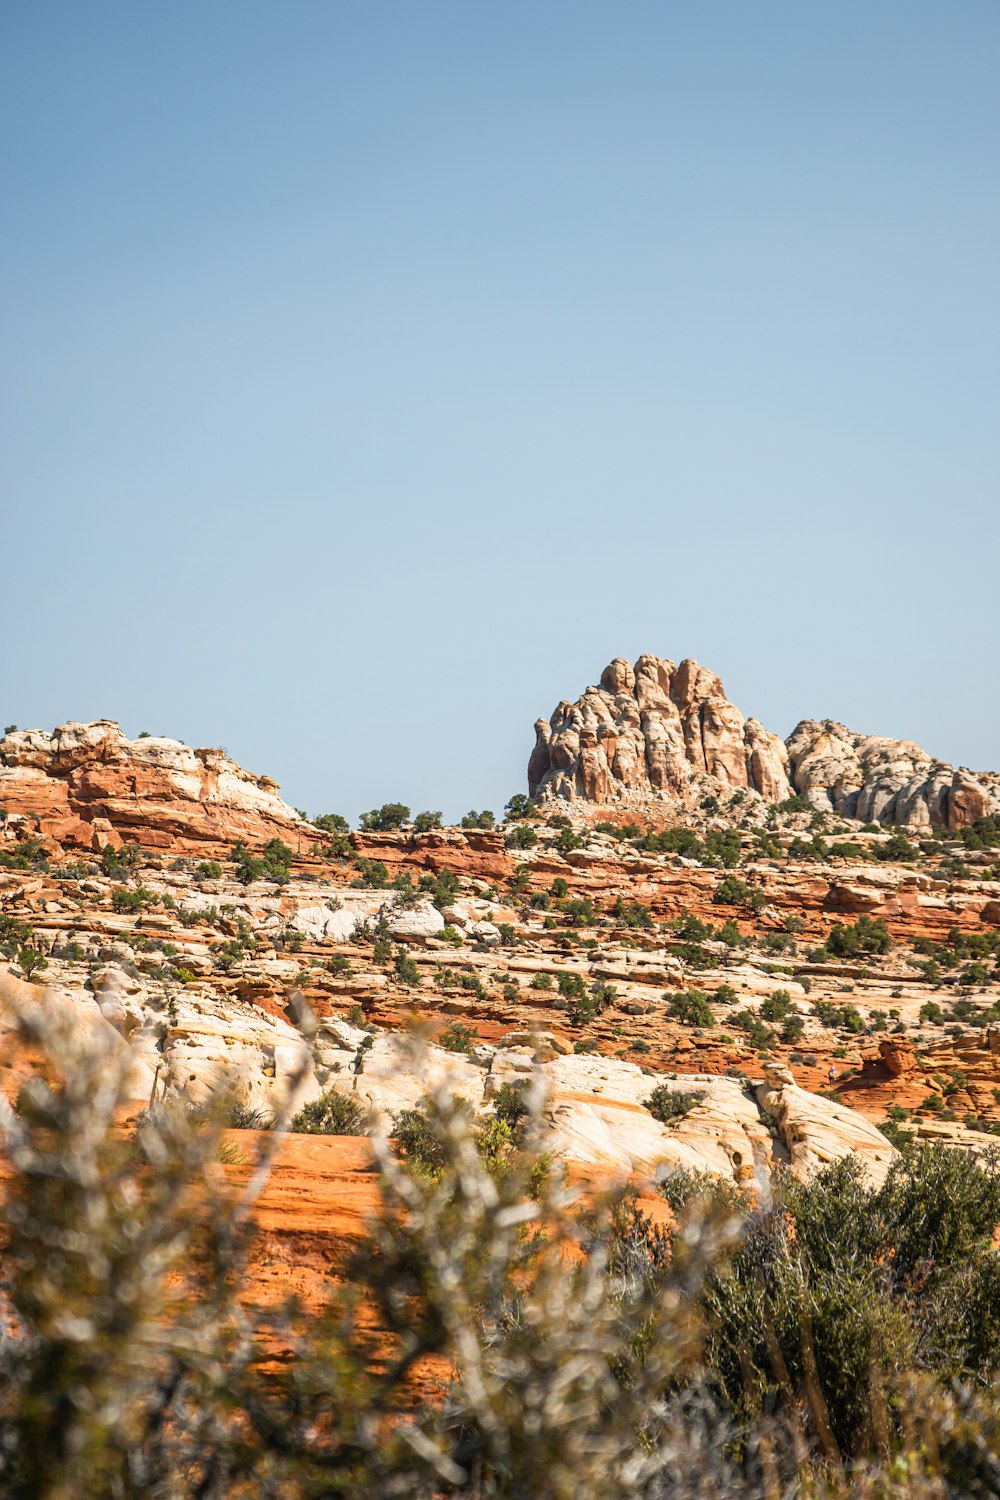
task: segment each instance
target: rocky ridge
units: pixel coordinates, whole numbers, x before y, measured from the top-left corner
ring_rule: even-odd
[[[912,742],[861,735],[834,721],[801,721],[785,742],[729,702],[719,677],[689,658],[677,664],[646,653],[633,665],[618,657],[602,673],[599,686],[589,686],[575,702],[560,701],[549,720],[535,721],[536,742],[528,764],[529,792],[539,800],[660,812],[671,805],[689,809],[708,797],[728,799],[737,791],[775,805],[799,795],[809,806],[855,820],[896,826],[961,828],[1000,810],[1000,773],[974,773],[938,762]]]
[[[251,774],[216,747],[192,749],[175,739],[150,736],[129,740],[114,721],[103,720],[90,723],[68,723],[49,733],[36,730],[7,732],[0,741],[0,805],[11,815],[28,820],[41,835],[59,845],[97,851],[126,841],[141,842],[144,847],[210,855],[228,850],[237,838],[258,846],[274,836],[299,846],[304,825],[300,815],[278,796],[278,784],[270,778]]]

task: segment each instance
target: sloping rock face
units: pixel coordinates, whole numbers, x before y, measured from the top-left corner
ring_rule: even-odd
[[[817,808],[861,821],[916,828],[936,826],[959,829],[986,815],[1000,813],[1000,773],[970,773],[935,760],[915,743],[861,735],[834,721],[801,721],[785,743],[752,718],[747,720],[726,697],[719,677],[689,658],[679,664],[645,654],[633,665],[618,657],[603,671],[599,687],[590,686],[575,702],[561,701],[550,719],[535,722],[536,743],[528,765],[529,792],[543,801],[558,799],[603,805],[691,807],[707,795],[743,789],[775,804],[796,792]]]
[[[773,802],[790,796],[786,747],[754,719],[748,721],[726,697],[720,678],[691,659],[676,663],[646,654],[633,665],[618,657],[603,671],[599,687],[589,686],[575,703],[560,702],[549,721],[540,718],[536,724],[536,744],[527,770],[531,795],[601,803],[640,803],[654,799],[684,802],[718,789],[748,789]]]
[[[129,740],[112,720],[85,724],[69,723],[49,733],[38,731],[13,732],[0,739],[0,807],[36,821],[42,834],[65,845],[94,850],[125,841],[141,842],[144,847],[203,855],[227,851],[238,838],[256,847],[277,836],[296,848],[307,827],[297,813],[279,797],[276,781],[249,773],[218,749],[192,749],[173,739],[151,737]]]
[[[53,1007],[75,1026],[131,1051],[131,1084],[137,1100],[172,1098],[200,1104],[227,1090],[266,1118],[290,1102],[294,1109],[329,1088],[360,1099],[375,1131],[391,1131],[393,1115],[443,1085],[466,1100],[476,1114],[487,1110],[498,1087],[514,1079],[535,1077],[543,1092],[543,1146],[564,1160],[644,1174],[680,1167],[766,1185],[776,1164],[786,1165],[803,1180],[827,1163],[853,1152],[874,1182],[881,1182],[896,1151],[868,1120],[797,1087],[788,1070],[771,1068],[758,1090],[726,1077],[648,1073],[635,1064],[605,1057],[555,1056],[542,1038],[509,1036],[496,1046],[481,1046],[469,1057],[374,1028],[365,1030],[334,1017],[320,1019],[311,1051],[293,1024],[237,1000],[192,989],[164,1001],[155,989],[110,963],[84,988],[75,986],[43,991],[0,976],[0,1058],[10,1066],[9,1010],[27,1004]],[[659,1123],[646,1106],[657,1083],[680,1083],[699,1100],[689,1114],[670,1125]]]
[[[818,808],[832,808],[842,816],[900,826],[942,826],[953,829],[968,826],[978,818],[1000,811],[1000,776],[995,773],[973,773],[936,761],[915,743],[861,735],[832,720],[821,721],[801,721],[786,743],[794,788]]]

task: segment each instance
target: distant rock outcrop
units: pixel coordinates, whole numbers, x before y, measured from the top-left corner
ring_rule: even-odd
[[[52,731],[10,732],[0,740],[0,807],[34,821],[42,835],[63,844],[91,850],[132,840],[148,848],[203,855],[228,850],[238,838],[256,847],[277,836],[295,845],[306,826],[298,813],[280,798],[276,781],[247,772],[220,749],[192,749],[173,739],[148,736],[130,741],[115,722],[103,720],[85,724],[71,722]]]
[[[1000,774],[974,773],[939,762],[913,742],[861,735],[834,721],[801,721],[786,742],[794,787],[815,806],[866,822],[914,827],[931,825],[955,829],[971,825],[976,819],[1000,811]]]
[[[707,795],[744,789],[773,804],[798,793],[813,807],[861,821],[908,827],[965,827],[986,814],[1000,814],[1000,773],[975,774],[938,762],[912,742],[865,736],[832,721],[802,720],[785,743],[753,718],[747,720],[726,697],[719,677],[691,659],[676,663],[645,654],[633,665],[618,657],[604,669],[599,686],[589,686],[575,702],[561,701],[550,720],[536,721],[536,743],[528,764],[529,791],[538,798],[627,806],[692,805]]]
[[[725,695],[720,678],[691,659],[677,664],[646,654],[633,666],[618,657],[603,671],[599,687],[588,687],[575,703],[560,702],[549,721],[540,718],[536,724],[536,743],[528,768],[529,791],[540,798],[578,798],[597,803],[639,803],[654,798],[685,802],[694,795],[721,789],[750,789],[770,801],[780,801],[791,794],[784,743],[753,719],[747,720]]]

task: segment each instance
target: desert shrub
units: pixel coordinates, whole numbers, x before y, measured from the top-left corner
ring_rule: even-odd
[[[439,909],[451,906],[459,892],[459,879],[453,872],[445,870],[434,874],[428,872],[420,876],[417,889]]]
[[[744,905],[748,902],[750,894],[750,887],[743,881],[733,875],[726,875],[718,882],[713,893],[712,899],[715,904]]]
[[[354,884],[360,888],[383,889],[389,884],[388,869],[384,862],[368,858],[364,856],[356,856],[355,865],[358,871],[358,877]]]
[[[877,859],[885,861],[903,861],[915,859],[919,853],[918,847],[911,842],[901,832],[896,832],[883,842],[874,846],[874,854]]]
[[[364,1136],[370,1133],[369,1113],[357,1096],[332,1089],[324,1093],[321,1097],[306,1104],[291,1120],[289,1129],[295,1133],[351,1137]]]
[[[315,827],[328,834],[337,835],[348,833],[350,826],[348,820],[339,814],[329,813],[318,816],[312,820]]]
[[[410,875],[404,871],[400,871],[390,883],[390,888],[396,893],[393,899],[392,906],[395,911],[401,911],[412,910],[420,904],[421,896]]]
[[[710,1028],[715,1024],[707,994],[702,990],[692,989],[672,996],[667,1007],[667,1014],[691,1027]]]
[[[425,810],[418,813],[413,820],[413,828],[415,833],[423,833],[442,827],[442,811]]]
[[[535,847],[538,842],[538,833],[530,824],[522,823],[515,823],[510,829],[506,836],[505,841],[507,847],[515,849],[524,850]]]
[[[438,1036],[438,1045],[452,1052],[471,1054],[479,1040],[479,1034],[476,1028],[454,1020]]]
[[[589,897],[571,899],[567,898],[558,903],[558,909],[567,925],[572,926],[592,926],[595,920],[594,908]]]
[[[781,1041],[786,1044],[793,1044],[799,1040],[805,1029],[805,1022],[799,1014],[791,1014],[784,1019],[780,1033]]]
[[[0,950],[7,956],[13,956],[20,947],[33,945],[34,931],[30,924],[8,912],[0,911]]]
[[[534,798],[522,793],[517,793],[512,796],[505,806],[504,813],[506,820],[515,821],[534,816],[538,810],[538,806]]]
[[[745,1008],[731,1016],[731,1021],[734,1026],[745,1033],[751,1046],[758,1051],[768,1051],[773,1044],[774,1038],[773,1032],[764,1024],[759,1014]]]
[[[790,993],[786,990],[776,990],[763,1001],[760,1008],[760,1015],[763,1020],[770,1022],[782,1020],[793,1011],[793,1003]]]
[[[577,833],[570,827],[564,827],[560,831],[555,842],[555,848],[562,854],[572,852],[584,846],[586,841],[583,835]]]
[[[117,850],[112,844],[106,844],[101,855],[101,867],[104,874],[111,876],[128,876],[138,867],[142,854],[141,848],[136,843],[125,843]]]
[[[873,1418],[872,1393],[886,1393],[906,1370],[921,1364],[945,1378],[993,1378],[1000,1356],[1000,1262],[991,1240],[1000,1219],[1000,1181],[995,1154],[980,1167],[964,1152],[922,1147],[895,1161],[881,1190],[867,1186],[859,1163],[849,1156],[823,1170],[811,1182],[781,1181],[773,1199],[756,1210],[745,1204],[745,1229],[738,1248],[721,1272],[710,1272],[703,1297],[707,1331],[705,1360],[711,1379],[743,1423],[750,1425],[763,1413],[800,1403],[819,1442],[842,1454],[872,1453],[899,1419],[899,1408],[881,1397]],[[705,1184],[698,1197],[718,1190]]]
[[[492,1109],[495,1116],[506,1123],[515,1136],[520,1135],[530,1118],[531,1112],[527,1097],[528,1083],[524,1080],[504,1081],[493,1096]]]
[[[558,975],[558,990],[561,997],[570,1000],[582,997],[586,994],[586,981],[580,973],[563,972]]]
[[[736,829],[712,830],[706,836],[704,841],[703,862],[728,868],[735,868],[739,862],[742,846],[741,836]]]
[[[833,927],[824,944],[826,954],[836,957],[851,957],[861,954],[882,954],[888,952],[893,942],[882,919],[874,919],[862,914],[853,925],[836,923]]]
[[[435,1177],[442,1173],[448,1161],[448,1142],[439,1127],[439,1122],[431,1117],[427,1099],[421,1099],[415,1107],[402,1110],[393,1117],[392,1142],[394,1150],[410,1169],[420,1174]],[[467,1115],[467,1106],[462,1111]]]
[[[385,804],[362,814],[359,821],[360,828],[366,832],[389,832],[399,830],[410,818],[410,807],[397,802]]]
[[[123,914],[134,914],[139,912],[154,900],[152,892],[141,886],[133,888],[119,887],[113,888],[111,894],[112,907],[114,911]]]
[[[273,1116],[271,1112],[250,1104],[244,1100],[235,1097],[229,1103],[225,1118],[229,1128],[253,1130],[270,1130],[273,1124]]]
[[[674,1087],[666,1083],[661,1083],[655,1087],[649,1097],[642,1101],[645,1108],[659,1121],[665,1124],[684,1116],[700,1102],[701,1095]]]
[[[496,821],[494,813],[487,809],[481,811],[471,810],[461,820],[460,826],[465,830],[479,829],[488,830],[494,828]]]
[[[399,982],[409,987],[419,987],[421,983],[420,971],[415,961],[405,948],[401,946],[396,950],[394,965],[395,974]]]
[[[259,857],[252,854],[243,841],[237,841],[230,854],[234,863],[236,880],[245,885],[261,879],[271,880],[279,884],[285,884],[290,877],[290,866],[294,852],[278,838],[269,841],[262,850]]]
[[[662,854],[676,854],[692,858],[701,858],[704,852],[702,842],[694,830],[682,826],[656,832],[648,829],[640,840],[638,846],[642,852]]]
[[[641,902],[633,900],[626,900],[619,895],[611,909],[611,915],[619,922],[628,928],[646,930],[650,929],[654,924],[653,914],[649,908]]]

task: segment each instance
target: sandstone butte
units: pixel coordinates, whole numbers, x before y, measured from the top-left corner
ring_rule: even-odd
[[[560,701],[550,718],[535,722],[536,742],[528,767],[529,791],[538,798],[655,811],[667,805],[691,806],[710,795],[730,795],[736,790],[775,804],[799,794],[809,806],[850,818],[900,826],[961,828],[1000,809],[1000,774],[976,774],[938,762],[913,742],[862,735],[834,721],[801,721],[785,742],[729,702],[718,676],[691,659],[676,663],[645,653],[634,664],[617,657],[602,672],[599,686],[589,686],[574,702]]]
[[[149,736],[129,740],[114,721],[99,721],[88,724],[68,723],[49,733],[37,731],[10,732],[0,740],[0,806],[33,821],[42,837],[71,848],[101,851],[107,843],[140,842],[145,848],[211,854],[228,851],[238,838],[257,846],[276,836],[298,848],[304,820],[278,796],[278,784],[268,777],[251,775],[219,749],[193,749],[173,739]]]
[[[8,735],[0,744],[0,903],[6,994],[29,995],[129,1051],[137,1110],[152,1093],[197,1100],[234,1085],[248,1108],[273,1112],[298,1074],[300,1102],[327,1089],[356,1094],[378,1129],[440,1079],[483,1112],[502,1081],[536,1076],[544,1086],[549,1147],[585,1182],[627,1173],[651,1196],[656,1173],[685,1166],[764,1185],[777,1166],[804,1174],[850,1151],[878,1178],[895,1151],[881,1129],[890,1108],[916,1136],[981,1151],[1000,1130],[1000,822],[994,816],[997,779],[939,767],[914,746],[864,740],[835,725],[799,725],[786,745],[729,705],[712,673],[647,657],[611,665],[596,688],[540,725],[529,779],[540,806],[502,827],[330,835],[281,802],[275,782],[249,774],[224,755],[158,739],[127,740],[111,722]],[[293,1285],[307,1297],[363,1230],[378,1188],[369,1142],[289,1135],[259,1213],[259,1295]],[[287,871],[242,884],[231,852],[237,839],[257,850],[276,837],[289,846]],[[36,1062],[17,1046],[8,1016],[0,1033],[0,1083],[10,1099]],[[695,1096],[686,1113],[664,1125],[647,1105],[659,1083]],[[306,1048],[298,996],[307,1000],[320,1029]],[[403,1028],[415,1017],[432,1040],[415,1051]],[[647,833],[688,829],[672,848]],[[705,998],[693,1016],[685,1010],[693,991]]]

